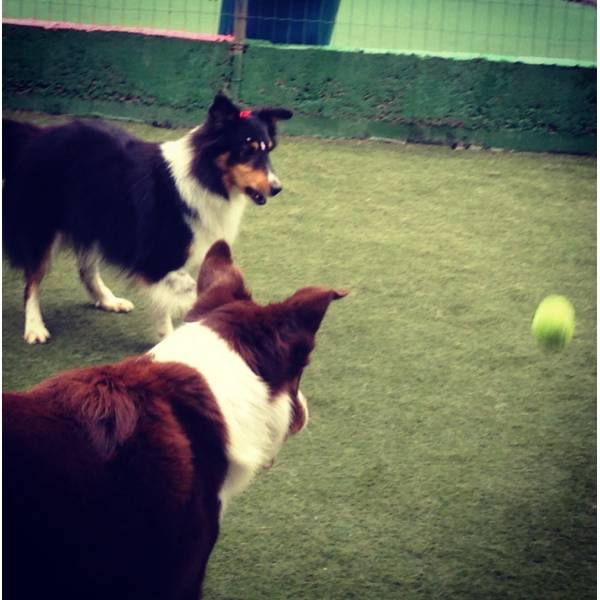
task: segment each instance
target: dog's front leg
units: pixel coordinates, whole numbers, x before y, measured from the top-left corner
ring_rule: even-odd
[[[173,331],[173,324],[170,310],[164,306],[153,306],[153,315],[154,329],[157,339],[160,340],[170,335]]]
[[[173,332],[172,314],[179,315],[189,310],[193,305],[196,299],[196,282],[185,270],[177,270],[169,273],[161,280],[149,288],[153,303],[153,317],[156,332],[160,340]]]
[[[126,313],[131,311],[134,307],[133,303],[126,299],[116,297],[106,285],[100,276],[98,264],[99,256],[91,251],[82,251],[78,254],[79,270],[80,278],[96,307],[109,312]]]

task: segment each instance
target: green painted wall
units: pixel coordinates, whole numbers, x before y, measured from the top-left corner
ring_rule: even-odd
[[[596,69],[473,60],[463,61],[400,55],[354,53],[319,49],[285,48],[253,43],[245,55],[241,99],[247,105],[260,104],[284,105],[295,109],[296,116],[283,127],[290,134],[391,137],[416,141],[451,144],[459,141],[497,147],[537,151],[596,152]],[[92,114],[184,125],[197,123],[205,113],[215,91],[230,86],[231,69],[228,45],[117,33],[89,33],[74,31],[55,31],[7,25],[3,29],[3,95],[5,108],[18,108],[74,114]]]
[[[309,49],[288,50],[274,47],[253,45],[246,54],[242,98],[252,105],[266,95],[272,103],[295,107],[300,117],[289,122],[289,130],[337,135],[396,137],[417,141],[448,143],[463,141],[490,146],[528,150],[560,150],[574,152],[594,152],[596,127],[596,69],[475,60],[466,61],[387,54],[369,54]]]
[[[213,97],[213,91],[219,89],[228,81],[230,70],[229,45],[222,43],[206,43],[172,38],[116,33],[55,30],[18,26],[3,26],[3,93],[4,107],[62,113],[130,118],[150,122],[154,121],[176,125],[187,125],[203,119]]]

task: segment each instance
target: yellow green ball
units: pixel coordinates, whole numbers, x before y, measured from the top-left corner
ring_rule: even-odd
[[[532,333],[542,346],[555,350],[561,350],[568,345],[572,338],[575,325],[575,314],[574,309],[571,303],[566,297],[559,295],[552,295],[545,298],[539,305],[535,313],[532,324]]]

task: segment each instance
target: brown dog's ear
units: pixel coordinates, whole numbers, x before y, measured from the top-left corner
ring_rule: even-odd
[[[350,291],[343,289],[331,289],[316,287],[307,287],[299,290],[284,302],[279,305],[280,315],[280,334],[289,348],[289,363],[286,373],[289,381],[301,376],[302,371],[309,361],[309,357],[314,347],[316,334],[331,301],[345,297]]]
[[[239,109],[224,93],[219,92],[215,97],[211,106],[208,112],[208,123],[215,128],[223,127],[236,121],[239,117]]]
[[[199,271],[199,275],[197,281],[197,291],[198,295],[206,291],[218,282],[223,280],[227,273],[234,265],[230,247],[224,240],[219,240],[211,246],[205,256]]]
[[[251,295],[246,288],[242,274],[234,263],[229,245],[223,239],[214,243],[208,251],[200,268],[197,284],[197,299],[194,306],[185,317],[185,321],[195,321],[208,312],[224,304],[237,300],[251,300]]]
[[[316,287],[307,287],[299,290],[294,294],[285,302],[291,311],[296,324],[310,333],[314,335],[318,330],[331,301],[342,298],[349,294],[349,290],[343,289],[331,289]]]

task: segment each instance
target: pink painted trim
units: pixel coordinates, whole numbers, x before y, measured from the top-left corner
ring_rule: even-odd
[[[74,30],[90,32],[113,32],[130,33],[153,36],[159,36],[185,39],[197,41],[218,42],[233,42],[235,38],[231,35],[205,34],[184,31],[141,27],[113,26],[75,23],[59,21],[49,21],[33,19],[23,19],[3,18],[2,23],[8,25],[17,25],[33,27],[40,27],[46,29],[69,30]]]

